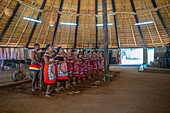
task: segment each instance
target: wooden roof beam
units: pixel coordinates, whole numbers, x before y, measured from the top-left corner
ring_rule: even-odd
[[[18,1],[17,5],[16,5],[12,15],[11,16],[8,20],[5,26],[0,35],[0,42],[2,38],[6,31],[13,19],[20,5]]]
[[[96,48],[99,48],[98,39],[98,29],[97,25],[98,23],[98,17],[96,16],[95,20],[96,18]],[[95,14],[98,15],[98,0],[95,0]]]
[[[36,43],[38,43],[39,38],[44,27],[48,13],[49,12],[46,12],[44,20],[40,30],[39,34],[37,38]],[[50,8],[51,10],[53,8],[55,0],[53,0],[53,1]]]
[[[33,27],[31,31],[31,33],[29,37],[25,47],[27,48],[31,39],[37,25],[37,23],[35,22]],[[46,3],[46,0],[44,0],[42,4],[40,9],[43,9]],[[37,17],[36,20],[40,20],[39,19],[41,15],[41,12],[39,12]]]
[[[52,42],[52,47],[54,44],[55,38],[57,31],[60,18],[60,15],[62,14],[58,13],[57,22],[56,23],[54,32]],[[62,11],[63,6],[64,2],[64,0],[61,0],[59,11]]]
[[[77,42],[77,35],[79,22],[79,16],[77,16],[76,19],[76,23],[77,25],[75,29],[75,35],[74,44],[74,48],[76,48]],[[80,11],[80,6],[81,0],[78,0],[77,13],[78,15]]]
[[[164,21],[161,15],[159,10],[156,11],[156,12],[165,30],[170,40],[170,35],[167,27],[166,26]],[[152,3],[154,8],[157,8],[157,4],[156,4],[155,0],[151,0]]]
[[[144,48],[145,47],[146,47],[145,41],[141,30],[140,26],[137,26],[142,40]],[[132,8],[133,12],[137,13],[136,12],[135,6],[133,0],[130,0],[130,1]],[[138,18],[138,16],[137,15],[133,15],[135,16],[136,23],[139,23]]]
[[[116,15],[114,15],[114,20],[116,33],[117,40],[118,48],[120,48],[120,43],[119,34],[118,30],[117,19]],[[110,0],[112,1],[112,4],[113,12],[116,12],[115,5],[115,4],[114,0]]]

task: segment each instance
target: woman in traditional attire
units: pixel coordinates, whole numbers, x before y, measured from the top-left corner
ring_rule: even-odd
[[[78,54],[79,64],[79,71],[78,82],[85,80],[84,71],[83,65],[82,56],[81,54]]]
[[[88,51],[88,71],[87,72],[90,76],[92,71],[93,70],[93,66],[92,57],[91,51]]]
[[[79,59],[77,57],[77,51],[75,50],[73,50],[73,61],[74,59],[73,66],[73,77],[72,75],[73,79],[73,85],[76,85],[76,79],[79,75]]]
[[[55,83],[56,79],[55,70],[55,64],[59,61],[55,60],[54,59],[52,55],[53,49],[51,45],[49,43],[46,47],[47,52],[44,54],[44,59],[45,63],[44,70],[44,81],[47,86],[46,96],[50,96],[51,93],[50,88],[51,90],[51,85]]]
[[[66,54],[67,58],[67,64],[68,74],[68,78],[69,78],[66,84],[66,85],[67,90],[70,86],[71,88],[71,84],[70,84],[73,73],[73,58],[71,53],[71,49],[69,47],[67,50],[67,56]]]
[[[94,78],[97,71],[97,58],[96,53],[97,52],[93,51],[92,62],[93,60],[93,76]]]
[[[83,60],[84,69],[84,73],[87,78],[88,76],[87,72],[88,70],[88,62],[87,51],[85,50],[84,49],[82,53],[83,53],[82,61]]]
[[[55,60],[58,60],[58,64],[56,66],[56,70],[55,68],[56,72],[56,76],[57,86],[56,90],[55,88],[56,92],[61,92],[59,91],[64,90],[64,87],[62,86],[66,85],[66,83],[68,80],[68,76],[67,63],[65,57],[63,57],[62,53],[63,55],[63,49],[60,47],[58,47],[57,50],[58,53],[56,57],[55,56]]]
[[[103,71],[104,69],[104,57],[102,55],[102,51],[100,51],[100,57],[99,55],[100,62],[101,66],[100,64],[100,69],[98,70]]]
[[[100,55],[99,51],[97,49],[96,53],[97,59],[97,70],[99,73],[100,68],[101,68]]]

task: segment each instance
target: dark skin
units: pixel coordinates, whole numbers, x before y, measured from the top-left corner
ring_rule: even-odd
[[[37,51],[41,48],[39,47],[41,46],[37,45],[34,47],[35,51],[34,50],[31,54],[32,62],[34,63],[38,63],[36,64],[42,65],[42,63],[38,60],[37,53],[36,51]],[[32,91],[35,91],[35,89],[38,89],[38,78],[39,72],[35,72],[37,73],[32,73],[33,78],[32,79]]]
[[[57,64],[58,62],[58,60],[50,61],[49,60],[47,56],[44,57],[45,59],[46,64],[50,64],[54,63]],[[52,46],[50,46],[47,51],[46,53],[49,54],[53,52],[53,50]],[[51,87],[51,85],[47,85],[47,92],[49,92]]]

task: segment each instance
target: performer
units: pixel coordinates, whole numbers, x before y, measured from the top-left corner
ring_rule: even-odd
[[[96,53],[97,52],[93,51],[92,62],[93,60],[93,76],[94,78],[97,71],[97,58]]]
[[[76,79],[79,75],[79,59],[77,57],[77,51],[75,50],[73,50],[74,55],[73,56],[74,61],[73,66],[73,77],[72,75],[73,79],[73,84],[75,87],[76,83]]]
[[[50,91],[51,87],[51,85],[55,83],[56,79],[55,70],[55,64],[57,64],[58,60],[54,60],[53,56],[52,55],[53,49],[51,45],[49,43],[47,46],[46,44],[46,49],[47,51],[44,56],[45,65],[44,70],[44,81],[47,86],[46,96],[49,97],[52,91]]]
[[[40,45],[39,44],[35,44],[34,47],[34,51],[32,51],[31,56],[32,61],[30,67],[29,66],[29,71],[30,71],[33,77],[32,80],[32,89],[33,93],[36,89],[40,89],[38,87],[38,77],[40,70],[42,64],[41,61],[39,61],[37,54],[38,56],[38,50],[40,49]]]
[[[82,53],[83,53],[82,61],[83,60],[84,69],[84,73],[86,77],[88,77],[87,73],[88,67],[88,62],[87,51],[85,50],[84,49]]]
[[[101,67],[100,68],[100,71],[103,71],[104,69],[104,57],[102,55],[102,51],[100,51],[100,57],[99,55],[100,61],[101,66],[100,64]]]
[[[100,75],[101,73],[99,71],[101,67],[100,58],[100,54],[98,50],[96,51],[97,63],[97,73],[98,71]]]
[[[82,59],[82,55],[80,54],[78,54],[79,64],[79,70],[78,83],[81,83],[79,82],[85,80],[84,71]]]
[[[67,50],[67,64],[68,74],[68,78],[69,78],[66,84],[66,88],[67,90],[70,86],[71,88],[71,80],[73,73],[73,58],[71,53],[71,49],[69,47]]]
[[[66,84],[66,83],[68,80],[68,75],[67,64],[66,59],[64,59],[63,55],[62,57],[63,51],[64,50],[60,47],[58,47],[57,50],[58,53],[56,57],[55,56],[55,60],[59,60],[57,65],[56,66],[56,71],[57,75],[56,73],[57,88],[54,90],[57,92],[61,92],[59,91],[64,90],[64,88]]]
[[[88,72],[87,72],[90,76],[92,71],[93,70],[93,66],[92,59],[91,51],[88,51]]]

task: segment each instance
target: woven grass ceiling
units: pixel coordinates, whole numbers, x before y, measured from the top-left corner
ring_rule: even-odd
[[[0,47],[28,47],[32,48],[35,43],[39,43],[43,47],[47,44],[53,43],[54,47],[62,46],[64,48],[74,48],[75,36],[77,39],[76,48],[96,48],[96,38],[98,38],[98,44],[99,48],[103,48],[103,27],[96,27],[96,23],[101,24],[103,23],[102,16],[102,0],[0,0]],[[113,25],[108,27],[108,32],[109,48],[128,47],[159,47],[166,46],[170,41],[170,35],[167,33],[170,33],[170,0],[107,0],[108,23],[113,23]],[[24,20],[23,17],[27,17],[35,19],[39,19],[43,23],[37,23],[30,21]],[[146,21],[154,21],[154,23],[146,25],[136,26],[135,23],[140,22],[144,22]],[[60,22],[77,23],[77,26],[69,26],[61,25]],[[13,11],[13,15],[9,16],[5,15],[5,9],[10,9]],[[50,27],[49,24],[50,20],[55,22],[53,27]]]

